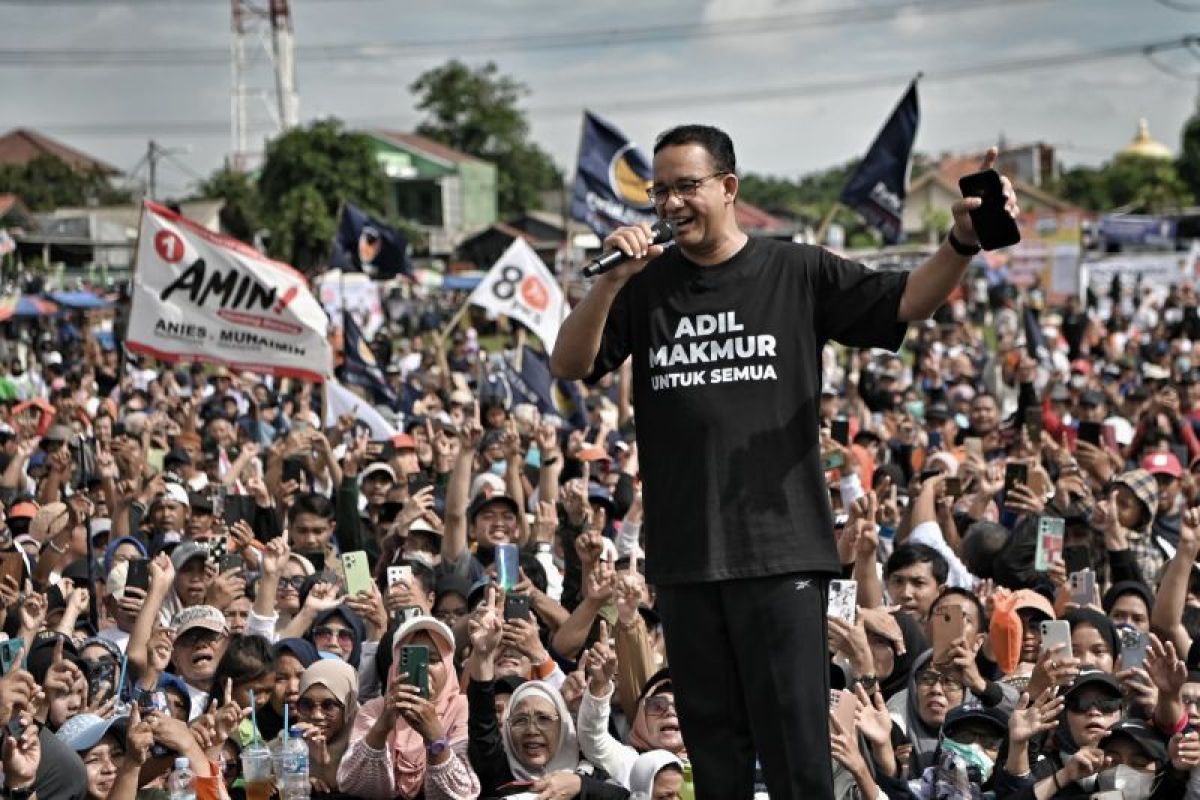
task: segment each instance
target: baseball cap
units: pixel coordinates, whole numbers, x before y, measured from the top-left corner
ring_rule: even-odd
[[[416,449],[416,443],[414,438],[410,435],[406,433],[398,433],[393,436],[391,441],[395,449],[399,450],[408,449]]]
[[[585,462],[606,461],[611,460],[603,446],[597,445],[592,445],[584,447],[577,451],[576,456],[577,460]]]
[[[1167,760],[1167,744],[1163,737],[1159,734],[1144,721],[1139,719],[1129,718],[1120,721],[1113,725],[1101,741],[1106,741],[1116,736],[1125,736],[1131,739],[1145,751],[1154,761],[1163,762]]]
[[[1019,589],[1012,594],[1015,600],[1014,610],[1025,608],[1036,610],[1045,615],[1047,619],[1054,620],[1056,616],[1053,606],[1045,596],[1031,589]]]
[[[1087,390],[1082,393],[1079,400],[1080,404],[1086,406],[1100,406],[1105,404],[1105,397],[1101,392],[1093,390]]]
[[[192,460],[187,450],[177,447],[170,450],[164,457],[163,461],[164,465],[173,463],[188,466],[192,466]]]
[[[75,433],[69,425],[60,424],[51,426],[43,437],[43,441],[65,442],[69,441]]]
[[[374,462],[361,472],[361,479],[364,481],[372,476],[383,476],[388,478],[393,483],[397,482],[395,473],[389,465],[381,462]]]
[[[1093,685],[1107,688],[1116,697],[1122,696],[1122,688],[1120,683],[1111,675],[1095,667],[1083,667],[1074,680],[1064,693],[1064,696],[1068,696],[1083,689],[1084,687]]]
[[[501,492],[494,492],[490,494],[486,494],[481,492],[473,500],[468,510],[468,518],[472,523],[476,516],[482,511],[484,507],[494,502],[501,503],[511,510],[514,514],[519,514],[520,510],[515,500],[506,494]]]
[[[79,754],[94,747],[111,731],[115,737],[124,742],[129,719],[127,714],[106,719],[94,714],[80,714],[66,720],[56,733],[59,740]]]
[[[1174,478],[1179,478],[1183,473],[1182,467],[1178,459],[1172,452],[1156,452],[1145,456],[1140,467],[1153,475],[1164,474]]]
[[[971,721],[979,721],[991,726],[1002,737],[1007,735],[1008,729],[1008,722],[1007,715],[997,707],[988,708],[974,703],[961,705],[950,710],[947,714],[943,723],[942,729],[944,733],[952,738],[952,731],[958,726]]]
[[[26,500],[15,503],[8,511],[6,516],[10,519],[33,519],[38,511],[38,506],[36,502]]]
[[[933,420],[939,420],[943,421],[949,419],[953,416],[949,408],[945,403],[939,402],[935,402],[925,408],[925,417],[926,421]]]
[[[190,501],[187,489],[178,483],[168,482],[164,484],[164,492],[154,499],[156,504],[165,500],[170,500],[190,508]]]
[[[192,540],[181,542],[172,552],[171,557],[172,564],[175,570],[179,570],[190,561],[196,558],[202,558],[207,560],[209,556],[209,550],[207,546]]]
[[[178,612],[172,620],[172,626],[175,630],[176,640],[192,629],[202,629],[223,634],[228,633],[228,626],[224,614],[217,608],[207,605],[200,605],[186,608]]]

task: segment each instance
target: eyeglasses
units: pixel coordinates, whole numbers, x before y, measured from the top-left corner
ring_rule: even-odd
[[[344,628],[336,628],[328,626],[317,626],[312,629],[312,633],[314,640],[320,640],[329,641],[336,637],[339,643],[352,644],[354,640],[354,634],[350,629]]]
[[[343,704],[332,698],[326,698],[318,702],[308,698],[300,698],[296,704],[297,710],[301,713],[307,715],[312,715],[314,711],[319,709],[323,717],[329,717],[342,711],[344,707]]]
[[[537,713],[532,715],[521,715],[513,717],[509,719],[509,725],[513,731],[529,730],[534,727],[541,731],[545,732],[553,730],[557,726],[560,717],[542,713]]]
[[[728,171],[720,171],[695,179],[681,179],[672,186],[655,185],[647,190],[648,197],[653,203],[661,205],[666,203],[672,194],[682,199],[691,198],[696,194],[702,184],[711,179],[728,174]]]
[[[676,707],[674,699],[666,695],[655,695],[645,699],[645,709],[648,716],[661,717],[674,712]]]
[[[1109,714],[1121,711],[1123,702],[1121,698],[1100,698],[1084,699],[1078,695],[1068,697],[1065,704],[1068,711],[1079,714],[1088,713],[1094,709],[1103,714]]]
[[[962,682],[957,679],[930,669],[927,669],[920,672],[917,676],[917,684],[922,687],[927,688],[931,688],[940,683],[943,689],[947,693],[955,692],[961,694],[964,690],[964,686]]]
[[[277,587],[277,592],[286,590],[289,587],[298,592],[306,580],[306,576],[302,575],[287,577],[280,577]]]

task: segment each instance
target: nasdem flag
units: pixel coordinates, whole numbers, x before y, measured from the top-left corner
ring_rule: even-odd
[[[350,312],[346,311],[343,314],[343,337],[344,343],[342,373],[342,380],[369,390],[377,403],[384,403],[393,407],[397,405],[397,396],[387,383],[383,373],[376,361],[374,354]]]
[[[347,201],[343,207],[330,257],[330,267],[349,272],[363,272],[374,278],[389,279],[401,274],[409,275],[412,271],[407,254],[408,243],[403,234],[372,217]]]
[[[571,207],[571,218],[587,225],[597,236],[604,237],[617,227],[645,222],[653,223],[656,217],[646,191],[652,183],[652,165],[646,155],[617,128],[591,112],[585,112]]]
[[[917,81],[914,80],[869,149],[859,166],[842,191],[839,202],[855,210],[872,226],[879,230],[887,244],[894,244],[903,238],[902,216],[912,151],[919,120]]]

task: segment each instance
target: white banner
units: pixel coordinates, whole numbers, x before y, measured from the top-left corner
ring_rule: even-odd
[[[236,369],[321,381],[332,372],[332,352],[327,340],[328,318],[300,273],[284,263],[273,261],[239,241],[214,233],[152,202],[144,203],[133,284],[132,307],[126,342],[131,350],[167,361],[182,359],[223,364]]]
[[[517,237],[501,256],[470,295],[468,302],[486,309],[491,312],[509,317],[524,324],[541,339],[547,352],[552,351],[560,325],[570,311],[555,278],[523,237]]]

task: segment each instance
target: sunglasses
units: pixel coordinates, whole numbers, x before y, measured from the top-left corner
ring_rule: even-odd
[[[297,710],[304,715],[312,715],[314,711],[319,709],[323,717],[330,717],[337,713],[341,712],[344,706],[334,698],[326,698],[318,702],[308,698],[300,698],[296,704]]]
[[[645,709],[648,716],[661,717],[674,712],[676,708],[674,698],[664,695],[655,695],[645,699]]]
[[[307,577],[299,574],[295,576],[287,577],[280,577],[278,580],[277,591],[284,591],[289,587],[298,592],[301,588]]]
[[[350,629],[342,628],[336,628],[328,626],[318,626],[313,628],[312,633],[314,640],[320,640],[329,641],[336,637],[339,643],[353,644],[354,639],[354,633]]]
[[[1088,713],[1094,709],[1103,714],[1109,714],[1121,711],[1123,703],[1122,698],[1098,698],[1084,699],[1076,695],[1067,698],[1065,706],[1068,711],[1079,714]]]

